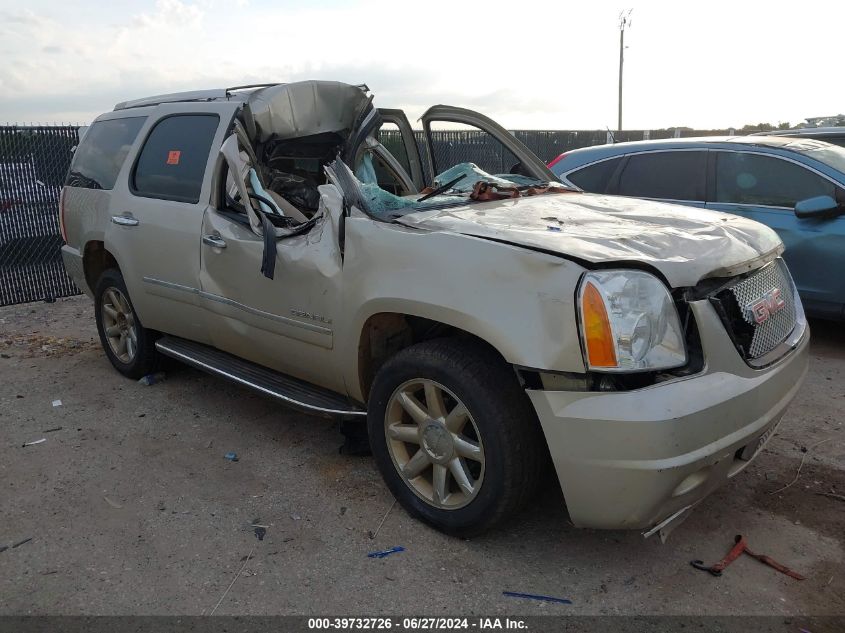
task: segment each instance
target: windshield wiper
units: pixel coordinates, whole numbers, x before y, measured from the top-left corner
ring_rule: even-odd
[[[464,173],[444,184],[418,199],[416,202],[422,202],[441,194],[450,189],[457,183],[466,177],[466,173]]]

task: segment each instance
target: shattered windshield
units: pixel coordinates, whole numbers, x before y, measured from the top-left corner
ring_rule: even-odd
[[[371,158],[368,154],[360,163],[354,177],[362,196],[366,211],[379,219],[392,220],[414,212],[460,206],[474,202],[517,197],[549,191],[548,183],[535,178],[516,174],[489,174],[473,163],[461,163],[450,168],[435,177],[431,186],[414,195],[400,196],[389,192],[379,186]]]
[[[797,149],[798,152],[810,158],[812,158],[828,165],[840,172],[845,173],[845,148],[826,143],[815,146],[811,146],[806,149]]]
[[[481,169],[474,163],[460,163],[448,169],[435,177],[433,187],[437,187],[459,176],[464,176],[454,187],[455,191],[467,193],[472,191],[477,182],[484,181],[497,186],[511,187],[534,186],[544,184],[539,180],[532,177],[514,174],[493,175]]]

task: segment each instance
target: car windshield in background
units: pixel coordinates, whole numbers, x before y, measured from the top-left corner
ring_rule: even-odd
[[[819,143],[811,146],[803,147],[794,147],[790,146],[789,149],[793,149],[806,157],[814,159],[831,167],[844,174],[845,174],[845,148],[828,143],[823,144]]]
[[[435,177],[432,186],[417,194],[406,196],[399,196],[384,190],[377,184],[371,162],[367,155],[354,174],[368,213],[380,219],[394,219],[413,212],[459,206],[475,202],[471,195],[478,182],[484,182],[501,190],[519,191],[549,184],[534,178],[515,174],[489,174],[473,163],[462,163],[454,166]],[[430,195],[445,186],[444,190],[436,195]]]

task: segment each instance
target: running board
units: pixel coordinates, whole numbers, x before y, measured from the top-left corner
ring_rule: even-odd
[[[193,367],[211,374],[223,377],[274,398],[289,406],[309,413],[331,417],[338,416],[366,416],[366,411],[353,405],[342,396],[333,392],[242,359],[212,347],[172,336],[165,336],[156,341],[156,347],[159,352]]]

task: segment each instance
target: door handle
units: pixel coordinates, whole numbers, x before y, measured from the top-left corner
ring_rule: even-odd
[[[115,215],[111,217],[112,223],[123,226],[137,226],[139,223],[138,219],[130,216],[124,215]]]
[[[226,248],[227,244],[220,236],[216,235],[205,235],[202,239],[203,243],[216,248]]]

